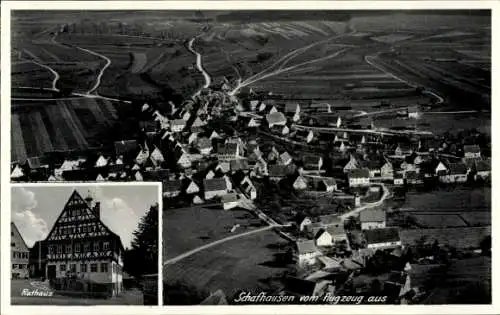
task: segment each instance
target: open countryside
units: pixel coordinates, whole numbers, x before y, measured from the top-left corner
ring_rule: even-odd
[[[35,11],[20,12],[13,15],[12,62],[12,181],[162,181],[163,197],[163,264],[165,305],[234,304],[241,292],[299,296],[350,295],[354,296],[385,295],[389,304],[456,304],[467,298],[471,304],[491,303],[491,190],[491,15],[486,10],[400,11],[259,11],[124,11],[54,12],[50,15]],[[469,272],[459,275],[467,265],[481,266]]]

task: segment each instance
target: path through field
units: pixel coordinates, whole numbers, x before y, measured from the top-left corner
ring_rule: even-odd
[[[382,205],[382,204],[385,200],[391,196],[391,194],[387,187],[383,184],[379,184],[379,187],[381,187],[383,191],[383,194],[379,200],[371,203],[368,203],[364,205],[346,213],[343,214],[339,217],[343,220],[347,219],[348,218],[353,215],[355,215],[367,209],[368,209]]]
[[[198,69],[203,75],[205,79],[205,83],[203,87],[198,90],[193,96],[193,97],[198,95],[200,94],[202,89],[204,88],[208,88],[210,86],[211,82],[211,78],[209,74],[207,73],[203,67],[202,60],[202,55],[195,50],[194,51],[193,44],[197,37],[194,37],[189,41],[188,48],[192,53],[196,55],[196,64]]]
[[[355,32],[350,32],[352,33],[338,35],[321,40],[300,48],[294,50],[288,53],[280,58],[267,68],[256,74],[255,74],[239,83],[229,94],[233,95],[239,90],[244,87],[266,78],[296,69],[296,68],[315,62],[323,60],[334,57],[344,51],[342,50],[335,53],[335,54],[320,58],[315,59],[296,65],[287,68],[283,68],[286,64],[294,58],[298,56],[311,48],[319,44],[325,43],[332,40],[346,35],[351,35]],[[273,69],[278,66],[280,66],[276,69],[271,72],[268,72]]]
[[[269,226],[239,234],[233,235],[220,240],[215,241],[211,243],[201,246],[189,251],[168,260],[164,261],[164,265],[173,264],[183,259],[193,255],[201,251],[223,243],[231,240],[262,232],[276,227],[278,226],[273,225],[269,225]]]
[[[59,91],[59,89],[57,87],[57,83],[60,77],[58,73],[52,68],[51,67],[33,60],[31,60],[31,62],[50,71],[54,76],[54,78],[52,82],[52,86],[50,89],[53,91]]]
[[[99,86],[101,82],[101,79],[103,75],[105,70],[111,65],[111,60],[107,57],[103,55],[96,52],[92,51],[91,50],[75,46],[78,49],[86,52],[99,57],[106,60],[106,63],[102,69],[97,77],[96,82],[94,85],[86,94],[91,94],[96,91],[96,90]]]
[[[372,66],[381,71],[391,76],[397,80],[407,84],[408,85],[415,88],[419,87],[416,84],[402,78],[388,71],[382,66],[381,65],[376,63],[375,60],[378,55],[379,54],[372,56],[365,56],[365,61]],[[429,94],[433,96],[437,99],[437,105],[444,103],[445,99],[433,91],[426,89],[421,93],[428,94]]]

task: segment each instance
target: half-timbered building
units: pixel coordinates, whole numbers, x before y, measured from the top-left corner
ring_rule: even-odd
[[[46,276],[48,280],[68,279],[81,280],[83,291],[92,291],[92,287],[106,288],[106,292],[114,296],[119,295],[123,289],[122,279],[123,257],[124,249],[120,237],[109,229],[101,220],[100,211],[100,202],[95,202],[91,196],[84,199],[75,189],[69,198],[47,237],[46,242],[48,249],[46,264]]]

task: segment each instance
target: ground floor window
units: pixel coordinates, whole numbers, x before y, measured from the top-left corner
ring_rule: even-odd
[[[95,264],[91,264],[90,269],[91,272],[97,272],[97,264],[93,263]]]
[[[85,263],[81,263],[80,267],[80,271],[83,272],[87,272],[87,264]]]
[[[60,271],[66,271],[66,265],[65,264],[61,264],[60,267]]]
[[[12,269],[17,269],[17,264],[13,264],[12,267]]]
[[[71,264],[70,267],[70,271],[72,272],[76,272],[76,264]]]
[[[101,272],[108,272],[108,264],[106,263],[101,263]]]

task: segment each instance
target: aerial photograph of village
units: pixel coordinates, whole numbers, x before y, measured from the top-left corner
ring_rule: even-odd
[[[491,304],[491,10],[263,10],[35,11],[18,10],[11,13],[11,182],[160,182],[163,188],[161,261],[164,305],[337,304]]]

